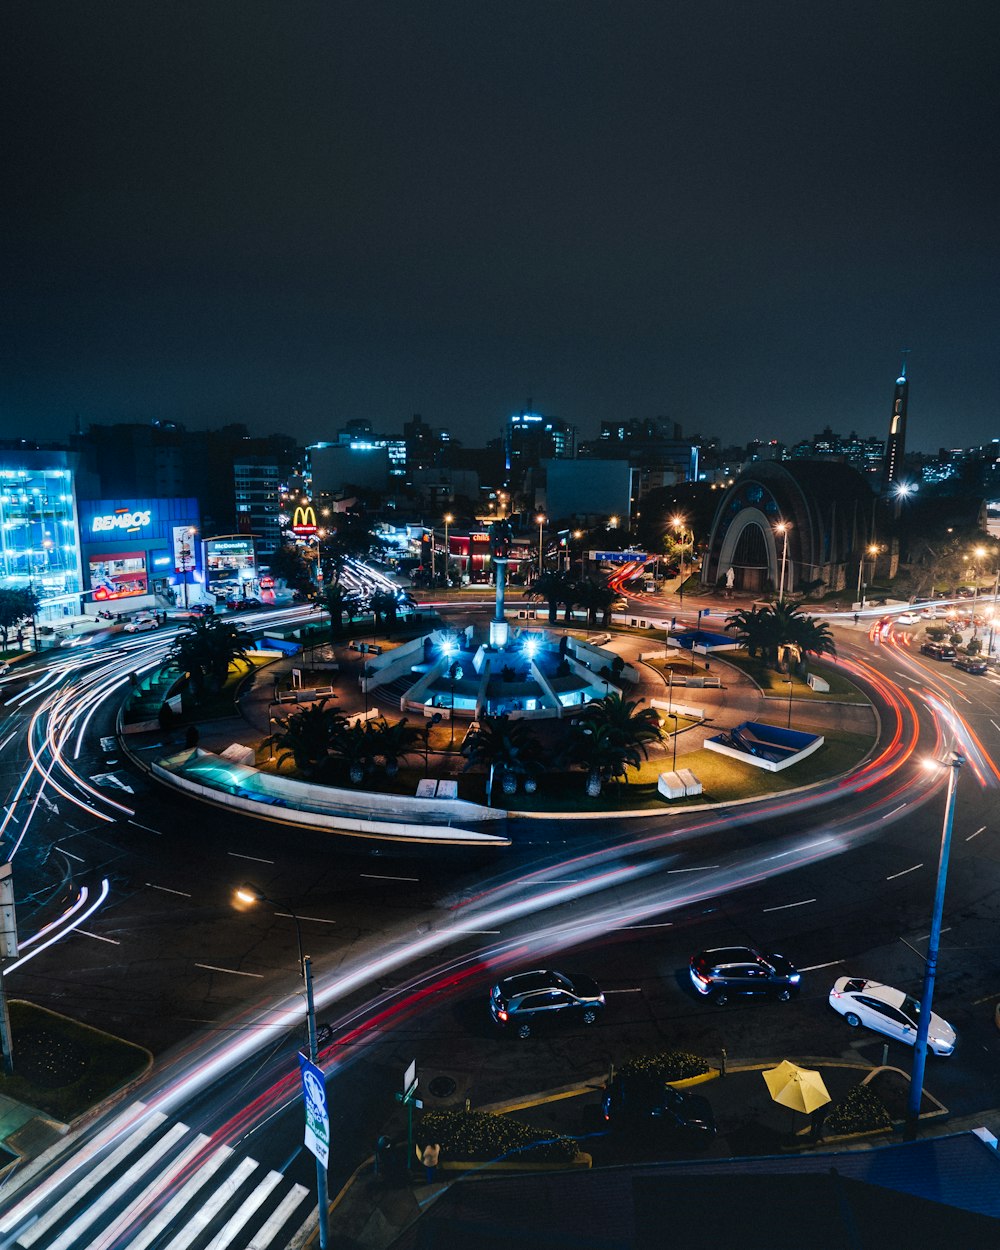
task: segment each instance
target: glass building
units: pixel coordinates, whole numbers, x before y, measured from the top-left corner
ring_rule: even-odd
[[[0,589],[33,589],[40,602],[39,621],[78,613],[82,588],[81,566],[74,477],[75,456],[64,452],[0,450]]]

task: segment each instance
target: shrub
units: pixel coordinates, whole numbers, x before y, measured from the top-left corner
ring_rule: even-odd
[[[710,1066],[706,1060],[699,1056],[689,1052],[679,1051],[667,1051],[652,1055],[640,1056],[627,1061],[620,1069],[622,1075],[646,1075],[660,1077],[665,1083],[686,1079],[707,1073]]]
[[[860,1085],[853,1088],[833,1109],[827,1116],[824,1122],[824,1131],[842,1134],[867,1132],[891,1127],[891,1120],[888,1110],[877,1094],[867,1086]]]
[[[939,626],[928,626],[925,630],[926,637],[932,641],[943,641],[948,634],[949,631],[947,627]]]
[[[519,1161],[535,1163],[568,1163],[577,1155],[576,1143],[567,1138],[550,1136],[504,1115],[484,1112],[459,1111],[436,1111],[425,1114],[420,1124],[419,1137],[422,1141],[440,1143],[444,1160],[465,1160],[477,1162],[504,1161]]]

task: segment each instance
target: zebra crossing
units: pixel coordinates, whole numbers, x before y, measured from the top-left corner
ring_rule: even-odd
[[[43,1156],[10,1179],[16,1191],[6,1203],[0,1197],[0,1246],[28,1250],[202,1250],[281,1250],[301,1241],[318,1216],[309,1190],[226,1146],[212,1146],[208,1137],[141,1104],[133,1104],[98,1134],[48,1171],[50,1164]]]

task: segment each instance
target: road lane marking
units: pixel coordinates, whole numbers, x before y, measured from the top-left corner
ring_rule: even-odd
[[[904,802],[890,812],[885,814],[881,819],[886,820],[893,816],[907,806],[907,803]]]
[[[618,926],[623,930],[634,930],[653,929],[663,927],[673,927],[673,922],[657,922],[654,923],[624,926]]]
[[[709,866],[703,866],[670,870],[669,869],[667,875],[673,875],[683,873],[698,871],[706,871],[720,868],[720,865],[711,865]]]
[[[314,922],[333,925],[337,923],[335,920],[304,915],[300,915],[297,919]],[[291,913],[282,913],[274,913],[276,917],[283,918],[289,918],[294,920],[296,917]]]
[[[135,820],[130,819],[127,823],[144,830],[155,834],[158,836],[162,836],[162,831],[153,828]]]
[[[608,989],[604,989],[603,993],[606,995],[612,994],[641,993],[642,991],[641,987],[634,987],[632,988]]]
[[[792,908],[817,902],[816,897],[792,903],[763,909],[763,913],[765,913]]]
[[[899,872],[888,876],[884,880],[893,880],[919,869],[924,865],[921,862]]]
[[[804,972],[822,969],[839,965],[845,962],[843,959],[839,959],[825,963],[798,968],[800,972]]]
[[[381,879],[398,881],[419,882],[419,878],[399,876],[395,876],[384,874],[359,874],[362,878],[373,879]]]
[[[964,839],[967,841],[971,840],[975,837],[982,833],[988,827],[984,826],[969,835]]]
[[[81,928],[77,928],[76,932],[86,936],[112,944],[120,945],[121,944],[119,940],[114,939],[88,931],[84,930]]]
[[[146,888],[150,888],[175,895],[191,898],[193,896],[189,893],[165,887],[153,883],[145,882]]]
[[[919,935],[915,940],[919,941],[924,940],[929,938],[930,934]],[[951,926],[945,927],[940,930],[940,933],[945,933],[951,931]]]
[[[232,857],[242,858],[256,862],[274,865],[275,861],[254,856],[233,852],[229,851],[228,854]]]
[[[468,935],[499,935],[501,931],[499,930],[482,930],[472,929],[458,928],[454,930],[456,933]]]
[[[195,966],[206,970],[214,971],[258,979],[263,979],[263,974],[260,974],[238,970],[230,969],[212,965],[208,965],[201,963],[196,963]]]
[[[62,854],[81,863],[86,862],[84,858],[68,851],[59,845],[54,848]]]

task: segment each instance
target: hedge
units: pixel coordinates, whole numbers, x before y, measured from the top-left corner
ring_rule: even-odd
[[[678,1081],[701,1075],[709,1071],[710,1066],[704,1058],[689,1052],[679,1051],[667,1051],[651,1055],[640,1056],[627,1061],[619,1070],[622,1075],[645,1075],[659,1078],[666,1082]]]
[[[843,1134],[867,1132],[891,1127],[891,1119],[885,1104],[868,1086],[860,1085],[855,1087],[839,1102],[827,1116],[824,1122],[824,1132]]]
[[[490,1162],[509,1159],[513,1156],[520,1160],[535,1163],[568,1163],[577,1155],[576,1143],[565,1137],[552,1137],[527,1125],[500,1114],[459,1110],[445,1110],[425,1113],[420,1123],[419,1138],[422,1142],[435,1142],[441,1144],[443,1161],[466,1160],[477,1162]]]

